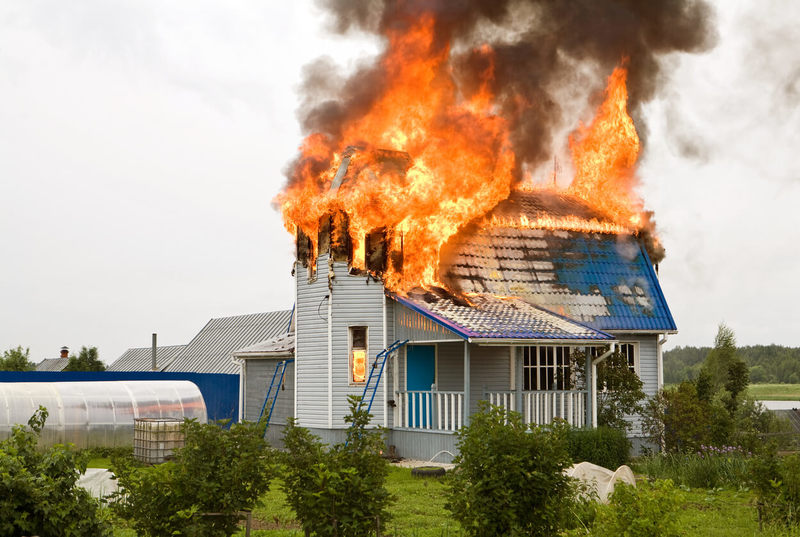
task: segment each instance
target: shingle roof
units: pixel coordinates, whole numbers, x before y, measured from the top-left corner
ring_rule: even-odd
[[[549,339],[570,340],[612,340],[613,336],[531,305],[525,301],[517,298],[500,298],[489,295],[468,296],[469,303],[454,297],[438,296],[430,292],[412,294],[408,297],[392,296],[395,300],[444,326],[464,338],[522,339],[533,340]]]
[[[675,331],[676,327],[647,254],[634,235],[626,234],[611,234],[509,227],[480,227],[474,226],[456,235],[449,243],[440,270],[443,280],[456,293],[518,297],[529,303],[601,330]],[[575,213],[573,205],[581,203],[561,196],[544,195],[539,193],[521,193],[501,208],[503,217],[525,214],[535,217],[544,212],[556,216]],[[591,217],[591,210],[584,208],[579,216]]]
[[[107,371],[150,371],[152,363],[152,347],[142,347],[140,348],[129,348],[116,360],[112,364],[107,367]],[[186,348],[186,345],[174,345],[170,346],[157,346],[157,366],[159,370],[163,370],[182,350]]]
[[[211,319],[178,356],[164,370],[209,373],[225,373],[232,374],[238,372],[237,366],[230,359],[233,351],[273,337],[286,332],[290,320],[291,310],[283,310],[270,312]]]
[[[53,358],[51,359],[44,359],[36,365],[36,371],[62,371],[68,364],[70,358]]]

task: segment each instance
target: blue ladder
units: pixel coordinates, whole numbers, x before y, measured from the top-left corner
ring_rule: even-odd
[[[266,418],[264,428],[264,434],[266,434],[277,399],[282,387],[286,369],[289,363],[294,362],[294,359],[287,359],[277,363],[269,386],[268,392],[264,401],[258,420],[259,422],[263,419],[268,403],[269,405],[269,411]],[[275,392],[273,395],[273,388],[275,388]],[[277,375],[280,370],[280,376]],[[278,381],[276,385],[276,377]]]
[[[370,369],[370,373],[364,388],[363,393],[357,407],[357,412],[362,409],[367,399],[367,394],[371,389],[371,393],[367,407],[367,413],[371,412],[372,405],[384,371],[387,358],[394,352],[409,342],[407,339],[402,341],[397,340],[388,347],[380,352],[376,357]],[[350,433],[348,433],[348,439],[345,444],[346,445],[349,443]],[[375,380],[374,385],[373,383],[373,377]]]

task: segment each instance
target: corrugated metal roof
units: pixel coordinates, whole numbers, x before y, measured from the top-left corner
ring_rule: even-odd
[[[45,359],[36,365],[36,371],[62,371],[68,364],[70,358],[54,358],[52,359]]]
[[[140,348],[129,348],[116,360],[112,364],[107,367],[107,371],[150,371],[152,363],[152,347],[142,347]],[[157,365],[159,370],[163,370],[182,350],[186,348],[186,345],[174,345],[170,346],[157,346]]]
[[[647,254],[635,236],[509,227],[472,227],[457,235],[449,242],[440,269],[444,282],[457,293],[518,297],[532,304],[600,330],[625,330],[674,331],[676,327]],[[523,214],[533,218],[545,213],[557,216],[576,213],[583,217],[592,217],[590,209],[575,210],[580,204],[563,196],[537,193],[521,193],[512,198],[513,203],[504,202],[500,216],[509,219]]]
[[[454,297],[442,296],[427,292],[405,297],[392,296],[399,303],[416,311],[443,325],[463,338],[519,339],[600,340],[613,340],[613,336],[531,305],[525,301],[517,298],[499,298],[488,295],[469,296],[469,304]]]
[[[211,319],[178,356],[166,367],[164,371],[182,371],[206,373],[238,373],[238,368],[231,360],[231,353],[236,350],[273,337],[285,332],[290,320],[291,310],[277,311]]]
[[[240,358],[255,357],[283,356],[293,354],[295,347],[295,334],[293,333],[285,333],[273,338],[246,347],[232,352],[233,356]]]

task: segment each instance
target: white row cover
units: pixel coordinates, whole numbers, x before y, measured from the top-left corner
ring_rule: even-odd
[[[133,427],[135,418],[192,418],[204,423],[207,419],[206,406],[199,388],[192,381],[116,381],[0,383],[0,440],[8,439],[15,424],[25,425],[40,405],[48,409],[49,415],[40,439],[40,446],[71,443],[79,448],[100,447],[124,447],[133,445]]]

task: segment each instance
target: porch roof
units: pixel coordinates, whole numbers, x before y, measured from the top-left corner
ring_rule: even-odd
[[[406,307],[432,320],[465,339],[574,340],[594,340],[601,341],[614,340],[614,336],[533,305],[518,298],[502,298],[486,295],[477,295],[468,297],[469,303],[452,296],[442,296],[429,292],[412,294],[407,297],[389,295],[396,301]]]

